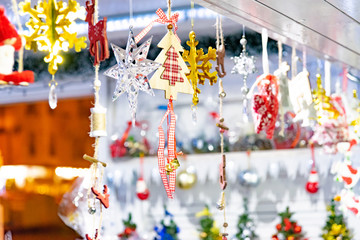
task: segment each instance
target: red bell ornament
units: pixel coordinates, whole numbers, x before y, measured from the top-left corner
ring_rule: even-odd
[[[308,180],[306,184],[306,189],[309,193],[313,194],[318,192],[319,188],[319,177],[317,172],[314,168],[313,170],[311,170]]]

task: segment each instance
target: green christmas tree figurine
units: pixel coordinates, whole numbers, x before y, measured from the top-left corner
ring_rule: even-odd
[[[201,229],[199,229],[200,233],[200,235],[199,235],[201,240],[221,240],[222,238],[220,235],[220,231],[215,222],[209,210],[208,206],[205,206],[205,207],[202,211],[197,213],[196,217],[200,218],[200,223]]]
[[[243,214],[239,216],[239,220],[237,226],[239,231],[238,232],[236,235],[236,239],[241,240],[253,240],[258,239],[258,237],[255,232],[255,226],[254,222],[252,218],[250,218],[248,211],[248,202],[247,198],[244,198],[243,203],[244,201],[244,212]]]
[[[132,240],[139,239],[137,234],[136,231],[136,224],[132,222],[132,215],[133,214],[129,213],[128,220],[123,220],[123,223],[125,228],[123,232],[119,234],[118,233],[118,237],[122,240]]]
[[[327,208],[327,210],[330,214],[327,219],[326,224],[323,228],[323,232],[322,237],[325,240],[348,240],[352,239],[351,233],[349,229],[346,226],[346,224],[343,216],[341,213],[337,213],[335,203],[333,199],[330,204]]]
[[[289,207],[287,207],[285,212],[280,213],[279,215],[281,218],[281,223],[280,223],[276,225],[277,233],[272,236],[272,240],[277,240],[281,239],[288,240],[306,240],[303,236],[302,230],[301,226],[297,225],[297,222],[291,219],[293,214],[289,211]]]
[[[177,240],[179,239],[178,234],[180,231],[179,227],[176,224],[173,219],[173,215],[167,210],[166,206],[164,206],[165,214],[165,218],[160,222],[161,226],[160,227],[156,226],[154,229],[157,235],[154,239],[155,240]]]

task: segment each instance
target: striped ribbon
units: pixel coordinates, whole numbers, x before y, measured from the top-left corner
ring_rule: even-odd
[[[169,19],[161,8],[160,8],[158,9],[157,9],[156,13],[159,17],[159,18],[154,20],[138,34],[135,38],[135,42],[138,43],[141,39],[145,37],[145,36],[151,29],[156,22],[158,23],[165,24],[169,24],[173,25],[174,29],[174,33],[176,38],[181,42],[181,41],[176,33],[177,29],[178,29],[177,22],[179,17],[179,13],[176,13],[170,16],[170,19]]]
[[[176,120],[175,115],[173,110],[173,106],[172,99],[169,100],[167,111],[164,115],[162,119],[158,128],[159,136],[158,159],[159,172],[163,182],[168,198],[173,199],[173,193],[175,192],[176,178],[176,172],[175,168],[169,175],[169,180],[168,180],[166,171],[165,166],[171,162],[176,156],[175,130],[176,124]],[[165,146],[165,135],[163,130],[162,125],[165,120],[170,114],[170,124],[167,129],[168,139],[167,143],[168,155],[165,162],[165,156],[164,152]]]

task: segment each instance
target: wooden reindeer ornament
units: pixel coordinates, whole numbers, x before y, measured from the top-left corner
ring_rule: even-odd
[[[90,54],[95,57],[94,58],[94,66],[98,65],[101,61],[105,61],[104,60],[109,58],[109,52],[107,36],[106,30],[107,18],[105,17],[94,25],[94,13],[95,1],[97,0],[92,0],[92,4],[91,5],[89,1],[86,1],[86,7],[87,15],[85,21],[88,22],[88,35],[90,43],[89,50]],[[99,55],[99,51],[100,50],[100,58]],[[99,49],[99,45],[100,45],[100,49]]]

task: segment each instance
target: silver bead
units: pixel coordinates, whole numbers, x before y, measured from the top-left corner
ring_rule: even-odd
[[[88,213],[92,215],[96,213],[96,208],[94,207],[89,207],[88,212],[90,212]]]
[[[240,44],[243,46],[247,44],[247,40],[243,37],[240,41]]]
[[[221,98],[225,98],[226,97],[226,93],[224,91],[220,93],[219,96]]]

